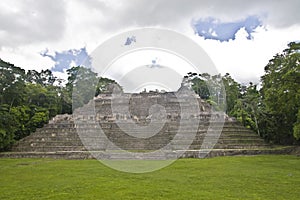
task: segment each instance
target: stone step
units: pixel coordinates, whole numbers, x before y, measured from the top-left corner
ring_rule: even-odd
[[[223,156],[248,155],[268,154],[289,154],[292,150],[294,147],[287,146],[283,146],[281,147],[267,148],[247,149],[215,149],[209,150],[203,149],[199,151],[200,150],[191,150],[185,151],[185,152],[182,156],[182,158],[197,158],[212,157]]]
[[[176,140],[168,141],[164,143],[157,141],[137,142],[126,140],[128,141],[123,141],[119,142],[115,141],[115,144],[120,146],[120,144],[123,148],[146,149],[155,149],[160,148],[170,143],[174,149],[182,149],[187,147],[185,146],[190,146],[190,149],[198,149],[202,146],[202,142],[193,141],[192,145],[191,142],[186,140]],[[51,148],[57,148],[57,151],[61,150],[65,151],[65,149],[69,149],[73,147],[77,149],[80,145],[80,149],[83,146],[80,140],[76,141],[68,142],[65,141],[59,142],[31,142],[29,141],[23,142],[20,148],[40,149]],[[222,143],[218,142],[215,146],[215,148],[227,148],[232,149],[249,148],[264,147],[268,147],[269,145],[262,142],[250,142],[248,141],[243,143],[239,142],[232,143],[232,141],[225,142],[223,140]],[[89,141],[89,145],[96,147],[101,146],[101,147],[105,146],[105,142],[101,143],[97,142]],[[19,146],[13,149],[19,151],[20,151]]]
[[[29,136],[31,137],[41,138],[48,137],[78,137],[78,136],[77,132],[54,132],[50,133],[46,133],[48,134],[40,133],[36,133]],[[223,132],[225,131],[221,132],[220,137],[254,137],[252,138],[258,137],[258,135],[252,132]],[[186,136],[195,135],[195,132],[192,132],[187,131],[183,132],[163,132],[157,133],[153,136],[161,136],[161,135],[173,137],[175,135]],[[104,132],[106,135],[118,137],[118,136],[126,134],[127,133],[121,132],[109,132],[111,133]],[[97,136],[101,135],[100,132],[87,132],[86,135],[89,136],[93,136],[91,135]],[[206,136],[208,132],[197,132],[198,137],[199,136]],[[140,133],[138,132],[131,132],[128,134],[133,135],[137,135]],[[147,134],[152,136],[153,134],[154,133],[149,133]],[[84,133],[81,133],[80,136],[84,136]],[[142,133],[146,136],[147,133]]]
[[[251,130],[247,129],[228,129],[224,128],[223,130],[222,128],[222,133],[248,133],[252,134],[255,133]]]
[[[53,133],[51,134],[40,134],[30,135],[26,140],[44,141],[69,140],[79,140],[84,137],[81,133],[80,137],[76,134],[70,133]],[[198,133],[195,135],[192,133],[186,133],[180,134],[160,133],[148,138],[167,139],[172,139],[176,134],[176,138],[185,139],[190,139],[194,138],[197,139],[201,139],[205,137],[208,138],[212,137],[213,138],[217,137],[218,135],[214,136],[204,133]],[[255,134],[251,133],[248,134],[244,133],[227,134],[221,133],[221,135],[219,135],[219,139],[236,138],[252,139],[256,141],[256,139],[259,137]],[[110,134],[105,137],[107,137],[114,139],[124,139],[124,135],[126,137],[127,134],[121,133],[110,133]],[[91,133],[93,134],[87,134],[87,137],[91,137],[100,138],[104,137],[99,134]]]
[[[201,133],[197,133],[196,135],[188,134],[186,134],[176,135],[176,138],[184,140],[185,139],[190,139],[194,138],[196,140],[200,140],[204,138],[204,137],[209,139],[210,138],[218,138],[219,140],[224,139],[229,139],[227,140],[234,139],[238,139],[242,138],[242,139],[263,140],[257,136],[258,135],[251,133],[253,134],[227,134],[213,135]]]
[[[64,151],[46,152],[31,152],[28,151],[24,152],[10,152],[0,153],[0,158],[44,158],[63,159],[93,159],[93,156],[87,151]]]
[[[44,133],[40,132],[36,132],[33,134],[29,136],[34,137],[78,137],[78,136],[77,132],[54,132]]]
[[[174,146],[183,146],[191,144],[191,140],[168,140],[170,139],[164,140],[159,139],[153,140],[155,139],[149,140],[140,140],[128,139],[126,140],[122,139],[117,140],[112,140],[113,143],[119,144],[125,147],[151,147],[164,146],[170,143]],[[26,140],[19,144],[19,146],[34,148],[43,147],[56,147],[61,148],[61,146],[82,146],[82,140],[73,140],[65,141],[67,140],[57,141],[42,141],[40,140],[38,141],[30,139],[32,140]],[[269,146],[262,140],[257,138],[254,140],[248,139],[228,139],[218,140],[216,145],[226,146],[226,148],[240,148],[241,145],[246,147],[251,145],[254,146]],[[91,145],[97,146],[105,144],[103,143],[99,143],[99,141],[105,142],[105,140],[92,140],[88,139],[90,140],[85,140]],[[197,148],[203,143],[203,139],[201,140],[193,140],[193,144],[197,144]],[[142,142],[136,142],[138,141],[144,141]]]
[[[52,142],[48,141],[27,141],[22,143],[22,146],[39,147],[50,146],[54,147],[55,146],[82,146],[82,142],[79,140],[77,141],[50,141]]]
[[[267,148],[271,146],[267,144],[257,144],[253,145],[249,144],[244,145],[234,144],[217,144],[219,143],[215,144],[213,148],[220,149],[250,149],[263,148]],[[207,149],[205,148],[210,148],[211,146],[210,144],[206,145],[202,144],[193,144],[189,146],[189,149],[198,149],[202,148]],[[185,149],[187,144],[173,144],[172,147],[175,150],[181,149]]]
[[[146,152],[139,152],[141,153],[133,152],[129,153],[113,152],[109,152],[108,155],[105,156],[101,159],[118,160],[162,160],[173,159],[177,159],[177,154],[175,153],[156,153],[154,152],[151,154],[148,153],[145,157],[144,153]]]
[[[32,146],[20,146],[22,147],[18,147],[14,148],[14,151],[21,152],[45,152],[62,151],[81,151],[86,149],[82,146],[46,146],[42,147],[36,146],[38,147]]]
[[[176,146],[184,146],[188,145],[192,142],[190,141],[184,140],[180,140],[164,141],[166,142],[161,141],[151,140],[143,142],[137,142],[133,140],[126,140],[124,141],[113,141],[114,144],[125,147],[151,147],[164,146],[170,143],[171,145]],[[81,141],[77,141],[67,142],[64,141],[60,142],[25,142],[18,146],[20,146],[33,148],[44,147],[49,147],[53,148],[57,147],[59,148],[62,146],[83,146],[83,145]],[[219,142],[215,145],[222,145],[224,149],[225,148],[236,148],[251,146],[270,146],[261,141],[259,142],[245,141],[241,142],[225,141],[227,142],[221,141],[217,141]],[[98,142],[88,141],[89,143],[87,144],[97,146],[102,145],[102,147],[105,143],[106,142],[100,143]],[[198,146],[202,145],[203,141],[199,142],[200,141],[193,141],[192,145],[193,144]]]
[[[76,129],[84,131],[87,130],[97,130],[100,128],[103,130],[108,130],[112,131],[113,130],[117,131],[120,130],[119,126],[110,124],[108,125],[103,127],[97,126],[96,127],[87,125],[82,127],[76,127],[78,128],[72,127],[65,127],[61,126],[61,127],[56,125],[52,127],[46,127],[37,129],[36,132],[46,132],[44,133],[51,132],[58,132],[56,131],[63,132],[76,131]],[[210,126],[211,128],[220,130],[229,131],[248,131],[252,132],[251,130],[244,127],[238,126],[234,127],[230,126],[229,127],[225,126]],[[186,131],[198,129],[199,130],[206,131],[208,127],[209,126],[199,126],[191,124],[180,124],[180,127],[183,130],[188,130]],[[167,125],[161,130],[177,130],[179,127],[178,125],[174,126]],[[127,129],[130,129],[131,127],[132,126],[128,126]]]
[[[253,139],[246,139],[242,138],[234,139],[220,139],[220,137],[217,141],[218,144],[230,144],[237,145],[235,144],[243,145],[250,144],[248,145],[255,144],[266,144],[263,139],[256,138],[252,140]],[[191,141],[189,140],[182,139],[180,140],[175,140],[175,139],[171,141],[170,142],[178,144],[187,144]],[[197,139],[193,140],[193,143],[202,144],[204,140],[201,138],[202,139]],[[210,140],[206,138],[206,141],[215,141],[214,139]]]
[[[39,137],[34,137],[28,138],[25,140],[19,141],[19,143],[28,142],[64,142],[62,141],[70,142],[75,141],[73,142],[77,141],[81,141],[80,137],[48,137],[43,136]]]
[[[264,140],[259,138],[237,138],[233,139],[223,138],[220,139],[219,137],[218,143],[223,144],[238,144],[242,145],[247,144],[266,144]]]
[[[204,149],[198,150],[176,151],[170,152],[170,154],[165,154],[165,157],[161,156],[153,157],[153,160],[166,159],[174,159],[178,154],[182,158],[197,158],[210,157],[223,156],[246,155],[269,154],[287,154],[291,152],[294,147],[282,147],[278,148],[258,149],[218,149],[208,150]],[[4,152],[0,153],[0,158],[44,158],[65,159],[95,159],[88,151],[64,151],[42,152],[31,152]],[[96,151],[93,155],[99,155],[98,158],[103,159],[118,159],[118,155],[117,151],[112,157],[107,156],[103,151]],[[122,158],[119,154],[119,159],[129,159],[122,155]]]

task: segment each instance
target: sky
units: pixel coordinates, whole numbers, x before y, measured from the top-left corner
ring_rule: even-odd
[[[80,64],[103,42],[115,35],[132,29],[145,27],[166,28],[183,34],[201,46],[208,54],[221,74],[229,73],[238,81],[242,83],[253,82],[257,84],[264,72],[264,67],[273,56],[286,48],[289,41],[300,41],[300,0],[288,0],[284,1],[276,0],[254,0],[250,1],[240,0],[212,0],[208,1],[194,0],[126,0],[122,1],[112,0],[87,0],[83,1],[77,0],[41,0],[37,1],[29,0],[0,0],[0,58],[23,68],[39,70],[44,69],[51,69],[57,76],[66,77],[65,71],[72,66]],[[154,69],[159,68],[162,57],[154,56],[145,58],[144,65]],[[124,41],[125,46],[139,41],[133,36]]]

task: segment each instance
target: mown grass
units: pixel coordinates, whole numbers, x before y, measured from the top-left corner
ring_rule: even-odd
[[[220,157],[209,159],[181,159],[169,166],[163,169],[154,172],[142,174],[133,174],[116,171],[105,166],[96,160],[63,160],[41,159],[0,159],[0,199],[27,199],[122,199],[264,199],[300,199],[300,158],[295,156],[278,156],[270,155],[268,156]]]

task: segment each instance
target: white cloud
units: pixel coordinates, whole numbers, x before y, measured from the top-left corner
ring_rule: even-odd
[[[281,52],[285,48],[287,43],[294,40],[299,40],[300,30],[300,12],[298,11],[300,4],[299,0],[273,1],[269,0],[263,1],[258,0],[248,1],[233,0],[225,1],[220,0],[204,1],[192,0],[188,1],[176,0],[155,0],[151,1],[141,0],[124,1],[110,0],[99,1],[95,0],[79,1],[42,0],[38,1],[2,0],[0,4],[0,58],[27,69],[50,69],[55,63],[49,59],[38,54],[47,48],[53,52],[60,52],[71,49],[79,49],[86,46],[88,52],[90,53],[104,40],[120,32],[137,27],[151,26],[167,28],[183,33],[195,40],[206,50],[222,73],[228,72],[241,81],[258,81],[259,76],[263,74],[263,68],[275,53]],[[191,26],[192,19],[211,17],[218,18],[225,22],[230,22],[253,15],[261,16],[267,31],[262,29],[253,34],[254,40],[247,40],[244,36],[243,30],[238,31],[236,40],[222,43],[217,41],[205,40],[195,35]]]
[[[0,48],[6,47],[8,46],[13,47],[17,47],[21,45],[31,44],[35,44],[41,41],[45,42],[46,41],[60,40],[63,35],[66,16],[65,13],[65,5],[63,1],[57,0],[50,1],[44,0],[36,1],[30,0],[24,1],[8,0],[4,0],[0,2],[0,22],[1,26],[0,30],[1,34],[0,43]]]
[[[247,40],[247,32],[241,28],[236,35],[236,40],[231,40],[228,42],[221,42],[213,40],[206,40],[193,35],[193,39],[202,46],[213,60],[218,70],[224,75],[227,71],[235,78],[244,83],[251,81],[258,83],[260,78],[264,72],[264,68],[268,62],[276,53],[280,53],[290,41],[298,40],[299,34],[300,26],[292,27],[285,29],[280,29],[272,27],[267,27],[268,31],[266,31],[262,28],[253,34],[255,39],[251,40]]]
[[[9,62],[19,67],[21,67],[27,70],[32,69],[40,71],[42,69],[51,69],[51,68],[54,64],[54,63],[50,58],[46,58],[39,55],[38,48],[29,45],[27,46],[22,46],[17,48],[13,48],[7,47],[1,49],[0,54],[0,58],[7,62]]]

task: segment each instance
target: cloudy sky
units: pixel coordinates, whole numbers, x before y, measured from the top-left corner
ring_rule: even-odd
[[[251,81],[258,82],[265,66],[273,55],[283,50],[289,42],[300,40],[300,0],[288,0],[284,1],[276,0],[254,0],[250,1],[236,0],[211,0],[207,1],[195,0],[125,0],[121,1],[113,0],[100,1],[94,0],[71,0],[67,1],[59,0],[0,0],[0,58],[26,69],[51,69],[60,75],[69,67],[82,62],[86,56],[92,53],[94,49],[104,41],[116,34],[136,28],[149,27],[161,27],[173,30],[183,34],[195,41],[206,51],[222,74],[228,72],[237,80],[244,83]],[[155,57],[148,62],[154,66],[159,64],[160,58]],[[131,38],[129,42],[134,42]]]

